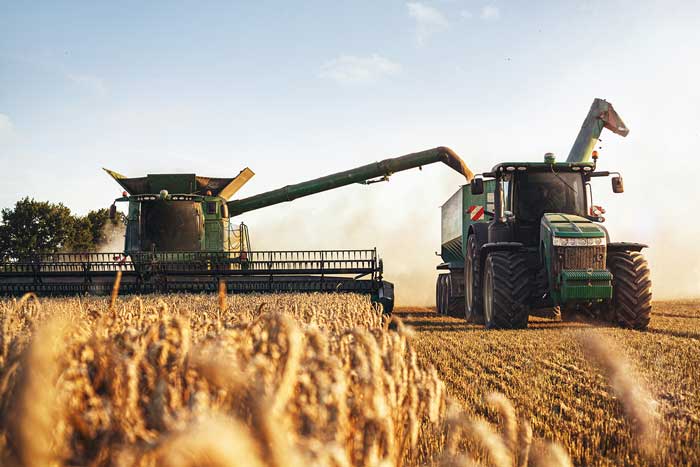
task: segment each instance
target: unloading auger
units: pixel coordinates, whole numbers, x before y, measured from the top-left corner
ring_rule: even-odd
[[[375,249],[351,250],[252,251],[247,227],[234,221],[243,213],[352,184],[371,184],[387,180],[394,173],[434,163],[441,162],[463,175],[468,183],[474,175],[456,153],[444,146],[381,161],[245,198],[229,200],[255,174],[247,167],[233,178],[200,177],[193,174],[150,174],[144,177],[130,178],[110,170],[104,169],[124,189],[123,196],[116,199],[110,210],[111,218],[118,217],[116,203],[127,203],[126,214],[122,216],[126,226],[124,250],[120,252],[96,253],[89,252],[38,254],[9,259],[0,264],[0,295],[18,295],[30,291],[45,295],[64,295],[88,293],[108,293],[117,271],[122,271],[120,293],[214,292],[222,281],[230,292],[272,292],[345,291],[369,294],[389,312],[393,306],[393,283],[383,280],[383,264]]]

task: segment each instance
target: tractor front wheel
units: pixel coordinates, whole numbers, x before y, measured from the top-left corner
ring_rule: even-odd
[[[486,258],[483,277],[483,311],[485,324],[488,329],[519,329],[526,328],[528,323],[529,309],[528,303],[531,286],[529,273],[524,255],[516,252],[504,251],[498,251],[489,254]]]
[[[651,289],[650,270],[647,262],[641,253],[624,251],[609,254],[607,258],[608,269],[613,276],[612,320],[622,327],[641,330],[646,329],[650,321],[652,296]]]

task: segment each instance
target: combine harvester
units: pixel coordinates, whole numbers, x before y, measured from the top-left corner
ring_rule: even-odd
[[[651,303],[651,284],[647,262],[640,252],[647,245],[611,241],[607,229],[600,224],[604,221],[602,208],[593,204],[590,182],[593,178],[615,175],[612,179],[613,193],[623,193],[623,181],[619,173],[596,170],[598,155],[594,148],[604,127],[624,138],[629,131],[611,105],[603,100],[595,99],[566,161],[557,163],[551,153],[546,154],[543,162],[503,162],[460,188],[442,207],[442,263],[437,268],[447,273],[438,275],[436,289],[438,313],[465,316],[468,321],[485,324],[487,328],[513,329],[526,327],[530,313],[540,309],[558,307],[564,320],[579,315],[586,315],[628,328],[645,329],[650,321]]]
[[[275,292],[342,291],[368,294],[390,314],[393,307],[393,284],[382,279],[383,265],[375,250],[251,251],[247,226],[233,222],[235,217],[247,212],[355,183],[370,184],[386,180],[394,173],[438,162],[444,163],[470,180],[474,176],[459,157],[448,148],[439,147],[428,150],[378,162],[238,200],[228,201],[254,174],[247,167],[234,178],[210,178],[187,174],[151,174],[144,177],[130,178],[105,169],[125,190],[115,203],[128,203],[124,252],[106,253],[71,253],[39,254],[7,260],[0,265],[0,295],[16,295],[31,292],[43,295],[104,294],[110,291],[117,271],[122,271],[120,293],[214,292],[224,282],[229,292]],[[110,218],[119,217],[114,203],[110,208]]]

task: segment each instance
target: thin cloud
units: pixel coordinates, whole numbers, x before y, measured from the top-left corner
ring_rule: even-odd
[[[40,55],[16,54],[10,54],[2,53],[0,57],[29,66],[43,73],[59,77],[67,81],[76,85],[84,91],[88,91],[94,94],[102,96],[108,93],[108,88],[103,79],[95,75],[83,73],[77,73],[62,63],[55,53]]]
[[[101,78],[92,75],[84,74],[78,74],[66,72],[65,71],[64,75],[66,79],[80,86],[89,90],[95,94],[103,96],[107,93],[107,88],[104,82]]]
[[[437,9],[419,2],[407,2],[408,13],[416,22],[416,39],[419,45],[424,45],[431,36],[437,33],[448,29],[449,23],[446,17]]]
[[[341,84],[365,84],[374,82],[382,77],[398,73],[401,69],[401,65],[377,54],[373,54],[367,57],[363,57],[348,55],[342,55],[337,58],[328,61],[322,65],[319,75],[321,78],[333,80]]]
[[[473,18],[473,14],[469,11],[467,10],[463,10],[461,11],[460,12],[460,16],[465,19],[469,19]]]
[[[489,21],[490,20],[496,20],[500,18],[500,9],[493,5],[487,5],[482,7],[480,15],[481,19]]]
[[[8,115],[0,113],[0,142],[1,142],[10,137],[14,134],[14,125],[12,121]]]

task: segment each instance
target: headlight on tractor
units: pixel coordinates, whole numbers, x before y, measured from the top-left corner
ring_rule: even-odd
[[[589,238],[580,238],[558,237],[556,235],[553,239],[553,246],[599,246],[603,244],[603,238],[599,237]]]

